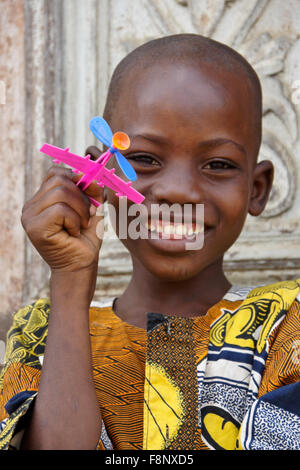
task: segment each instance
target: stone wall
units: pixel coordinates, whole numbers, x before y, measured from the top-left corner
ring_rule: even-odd
[[[19,220],[23,203],[35,192],[50,162],[39,154],[40,145],[45,141],[63,147],[69,146],[73,152],[83,153],[85,148],[95,142],[88,128],[89,118],[102,113],[108,81],[114,67],[125,54],[146,40],[175,33],[188,32],[204,34],[228,44],[244,55],[256,70],[261,80],[264,94],[263,142],[259,159],[272,159],[276,168],[274,184],[270,200],[263,215],[258,218],[249,218],[238,241],[226,256],[225,267],[231,281],[240,284],[254,284],[300,277],[300,193],[298,187],[300,172],[300,0],[125,0],[0,0],[0,167],[2,180],[0,248],[1,252],[0,315],[0,340],[4,339],[13,311],[36,297],[38,293],[47,294],[48,270],[24,236]],[[110,239],[110,230],[103,246],[96,298],[118,295],[124,288],[130,276],[131,264],[129,256],[119,241]]]
[[[20,212],[25,196],[24,180],[25,174],[25,131],[24,127],[25,111],[25,52],[24,41],[25,29],[24,9],[21,1],[2,0],[0,7],[0,80],[1,84],[0,113],[0,153],[1,195],[0,262],[0,298],[1,310],[0,339],[4,340],[4,335],[10,321],[8,313],[18,307],[23,301],[25,254],[24,234],[19,222]],[[4,348],[0,347],[0,360]]]

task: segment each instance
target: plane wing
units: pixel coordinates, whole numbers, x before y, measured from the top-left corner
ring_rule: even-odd
[[[104,187],[104,185],[115,191],[118,197],[125,196],[134,202],[140,204],[145,199],[143,195],[131,187],[132,181],[126,182],[114,174],[115,170],[114,168],[109,170],[103,165],[98,177],[96,171],[95,178],[99,186]],[[64,149],[47,144],[45,144],[41,147],[40,151],[52,157],[55,163],[59,163],[62,162],[72,167],[76,171],[86,174],[90,172],[90,170],[95,169],[98,164],[94,161],[89,159],[89,156],[83,157],[77,155],[70,152],[68,148]]]
[[[115,168],[110,170],[104,167],[99,178],[98,184],[103,187],[104,185],[110,188],[115,191],[117,196],[122,197],[120,196],[125,196],[129,199],[138,204],[139,204],[146,198],[132,187],[131,188],[132,181],[126,182],[114,174]]]
[[[40,151],[48,155],[53,158],[55,163],[59,163],[62,162],[70,166],[74,169],[80,172],[84,173],[88,173],[96,164],[96,162],[86,157],[82,157],[77,155],[70,152],[68,148],[64,149],[59,148],[49,144],[45,144],[41,147]]]

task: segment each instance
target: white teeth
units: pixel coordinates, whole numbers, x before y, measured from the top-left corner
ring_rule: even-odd
[[[196,224],[190,224],[172,223],[168,224],[159,222],[155,224],[147,222],[147,229],[153,232],[168,235],[189,236],[196,235],[203,231],[203,229],[200,225]]]
[[[185,233],[185,229],[183,225],[182,224],[178,224],[175,228],[175,231],[177,235],[184,235]]]
[[[167,234],[174,234],[174,229],[175,229],[174,225],[165,225],[163,228],[163,232]]]

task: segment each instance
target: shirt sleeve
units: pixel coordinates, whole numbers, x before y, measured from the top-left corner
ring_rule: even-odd
[[[0,377],[0,450],[19,449],[26,426],[38,391],[48,330],[48,324],[50,309],[49,299],[40,299],[34,303],[19,310],[13,317],[13,323],[7,334],[5,361]],[[106,438],[105,426],[103,425],[102,433],[97,446],[99,450],[106,449],[110,442]]]
[[[257,398],[247,412],[240,429],[238,444],[238,449],[255,450],[300,450],[300,327],[300,299],[297,297],[283,320],[271,336],[269,343],[269,349],[265,368]]]
[[[42,362],[47,334],[48,328],[48,318],[50,309],[50,305],[48,299],[39,299],[38,301],[19,310],[13,317],[13,323],[7,335],[5,362],[0,378],[0,449],[4,449],[19,448],[23,432],[26,425],[26,421],[38,390],[42,366]]]

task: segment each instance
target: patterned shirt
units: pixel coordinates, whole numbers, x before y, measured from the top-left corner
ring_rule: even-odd
[[[94,382],[103,421],[103,426],[97,449],[193,450],[210,449],[300,449],[300,279],[254,288],[233,288],[204,315],[191,318],[149,312],[147,331],[124,322],[113,312],[112,301],[90,308],[90,336],[92,352]],[[35,303],[20,310],[15,314],[13,324],[8,333],[5,364],[0,377],[0,449],[18,448],[39,387],[50,312],[49,299],[40,299]]]

